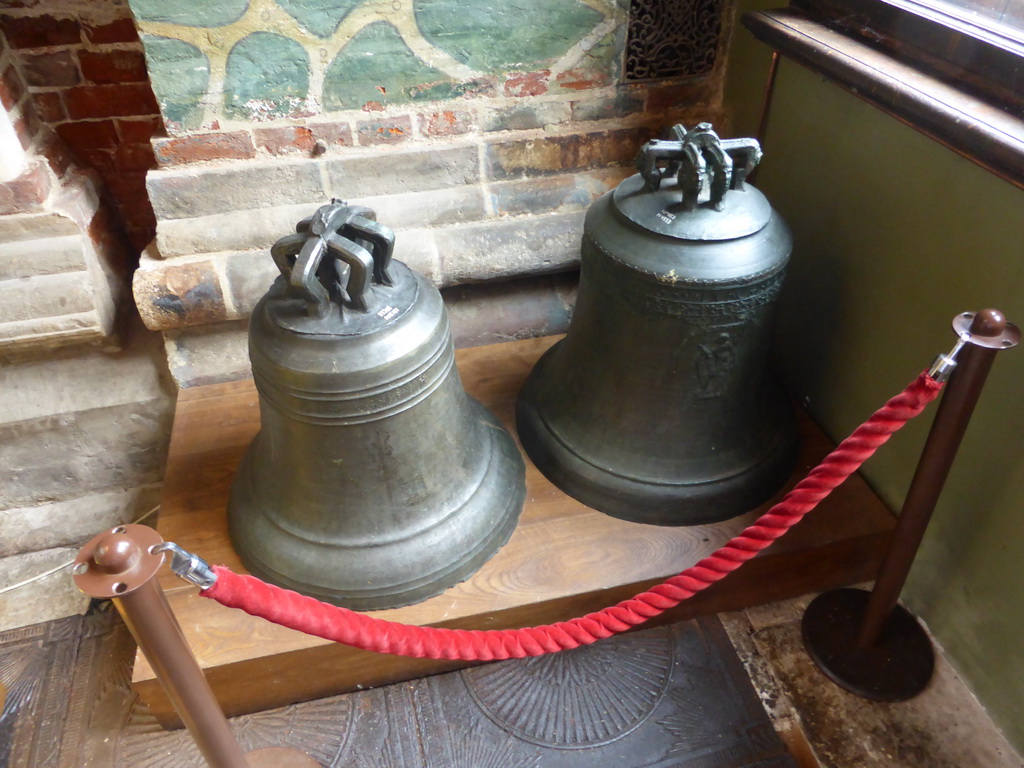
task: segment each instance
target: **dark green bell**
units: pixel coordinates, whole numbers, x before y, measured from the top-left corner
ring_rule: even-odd
[[[598,510],[632,521],[668,525],[687,525],[720,521],[752,509],[773,494],[787,478],[794,464],[796,440],[792,409],[767,368],[773,309],[791,249],[790,231],[760,192],[744,181],[762,154],[756,140],[720,140],[706,123],[690,131],[676,125],[673,140],[648,142],[637,161],[641,171],[592,204],[585,221],[578,297],[568,334],[538,362],[519,395],[516,426],[526,452],[542,472],[563,491]]]

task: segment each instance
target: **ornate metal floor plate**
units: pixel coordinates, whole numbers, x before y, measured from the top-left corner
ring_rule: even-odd
[[[485,665],[385,688],[339,696],[231,720],[244,747],[289,746],[305,750],[326,766],[372,768],[587,768],[612,765],[627,768],[793,768],[718,620],[709,618],[633,633],[557,655]],[[0,721],[0,768],[49,767],[201,768],[204,763],[186,732],[165,732],[130,693],[128,685],[133,643],[116,616],[100,615],[71,619],[0,635],[0,679],[11,690]]]
[[[0,718],[0,767],[36,766],[47,768],[58,766],[62,730],[66,717],[77,653],[82,638],[83,621],[75,617],[0,633],[0,679],[8,691]]]

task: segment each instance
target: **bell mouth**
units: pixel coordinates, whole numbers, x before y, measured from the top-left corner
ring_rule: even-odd
[[[237,473],[228,506],[229,533],[235,549],[247,571],[269,582],[333,604],[360,611],[396,608],[426,600],[469,578],[508,541],[515,528],[525,500],[525,465],[510,434],[482,404],[467,395],[473,421],[483,433],[486,449],[477,456],[483,466],[475,482],[450,508],[431,511],[432,525],[426,531],[412,519],[408,530],[396,531],[384,541],[364,542],[362,546],[339,546],[317,540],[313,532],[284,531],[266,505],[266,495],[259,487],[261,474],[256,466],[257,440],[250,446]],[[405,576],[395,577],[397,562]]]
[[[516,426],[520,441],[527,455],[544,476],[563,492],[588,506],[611,516],[632,522],[669,526],[688,526],[722,522],[755,509],[776,494],[790,477],[797,455],[798,445],[794,413],[781,398],[773,416],[779,427],[773,431],[773,439],[740,466],[731,465],[711,474],[666,476],[658,479],[632,476],[608,462],[602,464],[582,454],[561,437],[550,421],[557,421],[558,411],[547,409],[540,394],[544,387],[544,378],[551,376],[560,343],[550,349],[534,368],[519,394],[516,409]]]

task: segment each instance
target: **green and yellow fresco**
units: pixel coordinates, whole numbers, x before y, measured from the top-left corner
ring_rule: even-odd
[[[427,65],[413,54],[396,28],[385,22],[376,22],[365,27],[344,47],[328,68],[325,78],[323,93],[323,107],[328,111],[357,109],[367,104],[389,104],[413,100],[452,98],[458,94],[459,83],[446,75],[443,71]]]
[[[285,36],[267,32],[255,32],[240,40],[234,47],[228,57],[224,83],[224,110],[228,117],[244,119],[257,115],[269,119],[286,116],[301,111],[308,95],[310,66],[305,50],[298,42]]]
[[[191,25],[199,18],[205,27],[216,27],[225,26],[238,21],[245,13],[249,0],[219,0],[215,3],[204,3],[197,15],[195,3],[181,2],[174,0],[132,0],[130,5],[136,18],[143,22],[158,22],[185,25]]]
[[[203,119],[202,100],[210,80],[210,68],[208,56],[196,46],[178,39],[149,36],[144,36],[149,71],[161,72],[160,105],[166,120],[187,129],[198,127]]]
[[[450,99],[478,89],[489,80],[499,84],[508,72],[548,70],[552,77],[577,69],[599,69],[605,83],[621,56],[625,11],[616,0],[520,0],[499,4],[477,0],[225,0],[216,4],[202,0],[129,0],[141,30],[154,89],[172,134],[234,121],[259,121],[311,115],[329,111],[376,108],[408,102]]]
[[[604,14],[575,0],[517,0],[507,3],[469,3],[458,0],[418,0],[415,4],[417,22],[425,38],[432,44],[448,52],[457,60],[478,71],[495,72],[534,68],[536,63],[555,60],[586,33],[604,19]]]

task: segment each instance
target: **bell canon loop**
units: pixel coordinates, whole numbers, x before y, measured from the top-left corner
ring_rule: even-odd
[[[675,125],[670,140],[653,140],[643,147],[636,163],[640,171],[592,204],[585,220],[578,296],[568,335],[541,358],[523,387],[517,405],[517,427],[524,449],[540,470],[563,491],[594,508],[630,521],[668,525],[689,525],[720,521],[752,509],[769,497],[786,481],[795,460],[796,436],[792,408],[767,368],[772,314],[791,249],[791,233],[763,195],[745,180],[762,155],[754,139],[721,140],[706,122],[690,130]]]
[[[456,367],[447,314],[438,291],[421,276],[393,258],[394,234],[367,208],[334,201],[297,225],[297,232],[278,241],[270,251],[281,274],[255,308],[250,321],[249,351],[260,404],[261,430],[249,446],[233,484],[228,511],[230,538],[244,565],[253,574],[287,588],[357,610],[397,607],[430,597],[467,578],[506,542],[515,526],[525,497],[525,467],[510,435],[485,408],[464,391]]]

